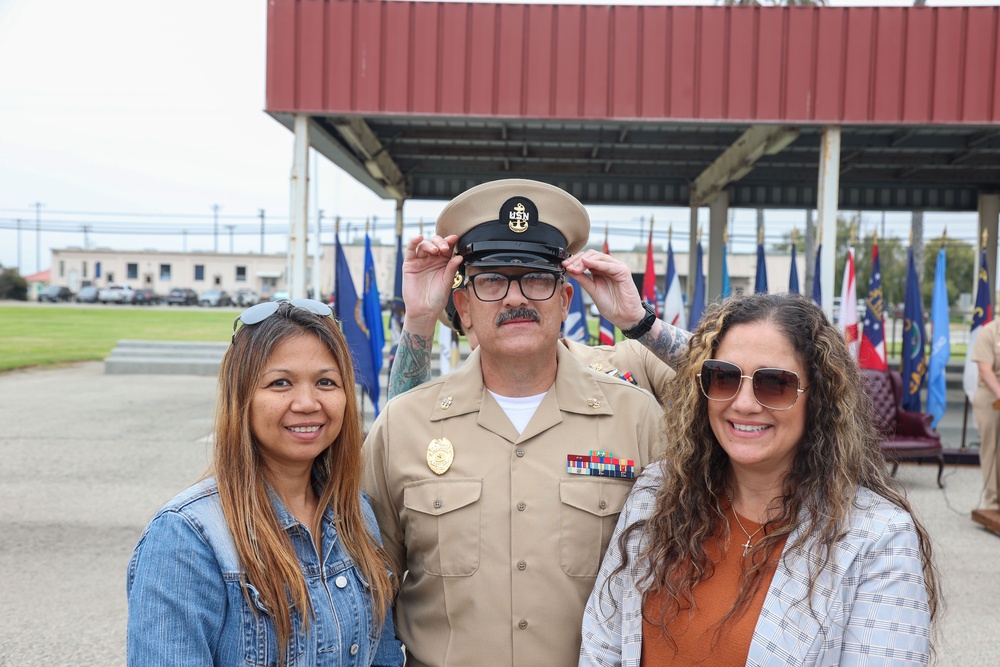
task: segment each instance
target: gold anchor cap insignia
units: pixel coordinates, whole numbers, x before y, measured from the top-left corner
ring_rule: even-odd
[[[426,457],[429,468],[438,475],[441,475],[449,469],[454,460],[454,449],[452,443],[446,438],[437,438],[432,440],[428,446]]]
[[[510,230],[516,233],[522,233],[528,230],[529,215],[523,203],[518,202],[509,213],[509,221],[508,225]]]
[[[457,289],[462,286],[463,281],[463,277],[460,272],[456,272],[455,276],[453,280],[452,289]]]

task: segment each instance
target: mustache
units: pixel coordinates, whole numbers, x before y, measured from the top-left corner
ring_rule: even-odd
[[[501,312],[496,319],[496,326],[500,326],[509,321],[520,319],[528,319],[536,322],[540,322],[540,317],[537,312],[529,308],[521,306]]]

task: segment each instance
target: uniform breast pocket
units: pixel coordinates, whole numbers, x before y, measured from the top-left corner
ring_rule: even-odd
[[[451,480],[427,480],[404,485],[402,502],[407,510],[406,530],[406,546],[410,562],[428,574],[439,576],[469,576],[477,571],[480,561],[481,537],[481,511],[480,500],[482,489],[482,479],[455,479]]]
[[[563,479],[560,483],[560,555],[562,568],[568,576],[596,577],[603,555],[606,550],[619,515],[631,488],[631,483],[615,480],[582,478],[584,479]]]

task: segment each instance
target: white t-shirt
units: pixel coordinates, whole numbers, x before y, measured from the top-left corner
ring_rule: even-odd
[[[518,397],[514,398],[502,396],[488,390],[490,394],[494,397],[514,426],[520,435],[528,424],[547,392],[537,395],[525,397]]]

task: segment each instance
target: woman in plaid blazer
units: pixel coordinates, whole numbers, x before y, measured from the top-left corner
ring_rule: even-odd
[[[706,311],[666,401],[667,452],[639,478],[621,515],[585,611],[580,665],[922,665],[930,661],[932,621],[940,603],[929,538],[886,472],[855,359],[850,357],[841,334],[814,303],[796,296],[758,294],[731,298]]]

